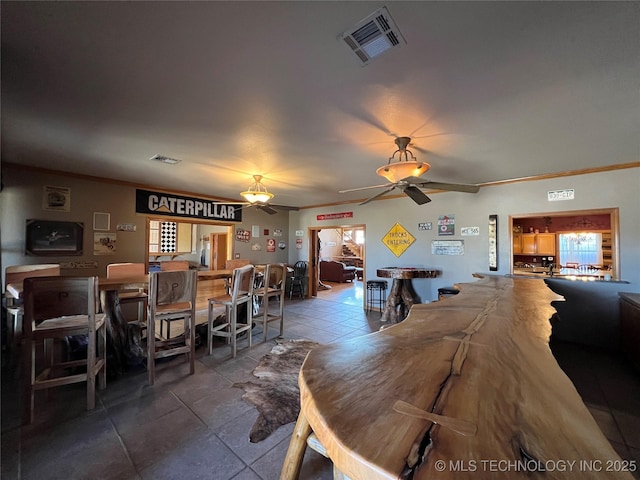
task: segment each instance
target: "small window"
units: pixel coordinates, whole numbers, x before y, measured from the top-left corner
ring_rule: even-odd
[[[559,255],[559,261],[561,265],[576,264],[584,266],[589,265],[603,265],[602,238],[602,233],[586,232],[572,232],[570,233],[562,233],[558,235]]]

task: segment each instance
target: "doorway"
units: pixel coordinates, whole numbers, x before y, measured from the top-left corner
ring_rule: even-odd
[[[366,273],[365,269],[366,261],[366,225],[360,224],[356,225],[339,225],[316,227],[309,227],[309,280],[308,297],[317,296],[321,284],[319,266],[320,260],[336,260],[361,269],[361,280],[355,279],[353,283],[366,281]]]
[[[228,259],[228,235],[225,233],[209,233],[209,264],[210,270],[220,270],[225,268],[225,264]]]

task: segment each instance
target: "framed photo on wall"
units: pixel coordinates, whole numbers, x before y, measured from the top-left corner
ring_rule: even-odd
[[[70,210],[71,192],[69,187],[44,185],[43,188],[43,202],[42,206],[43,210],[47,210],[69,212]]]
[[[52,256],[81,255],[83,250],[83,223],[76,222],[38,220],[28,219],[26,223],[26,241],[25,252],[27,255],[42,256]]]

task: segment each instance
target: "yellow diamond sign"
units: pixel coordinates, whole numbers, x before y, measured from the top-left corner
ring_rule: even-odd
[[[415,242],[415,238],[400,224],[396,223],[387,233],[383,238],[382,241],[397,257],[401,256],[411,244]]]

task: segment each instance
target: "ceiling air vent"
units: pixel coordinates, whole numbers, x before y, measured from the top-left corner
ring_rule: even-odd
[[[368,64],[371,60],[379,56],[383,53],[393,48],[406,44],[406,42],[386,7],[382,7],[362,20],[356,25],[339,36],[360,60],[363,66]]]

